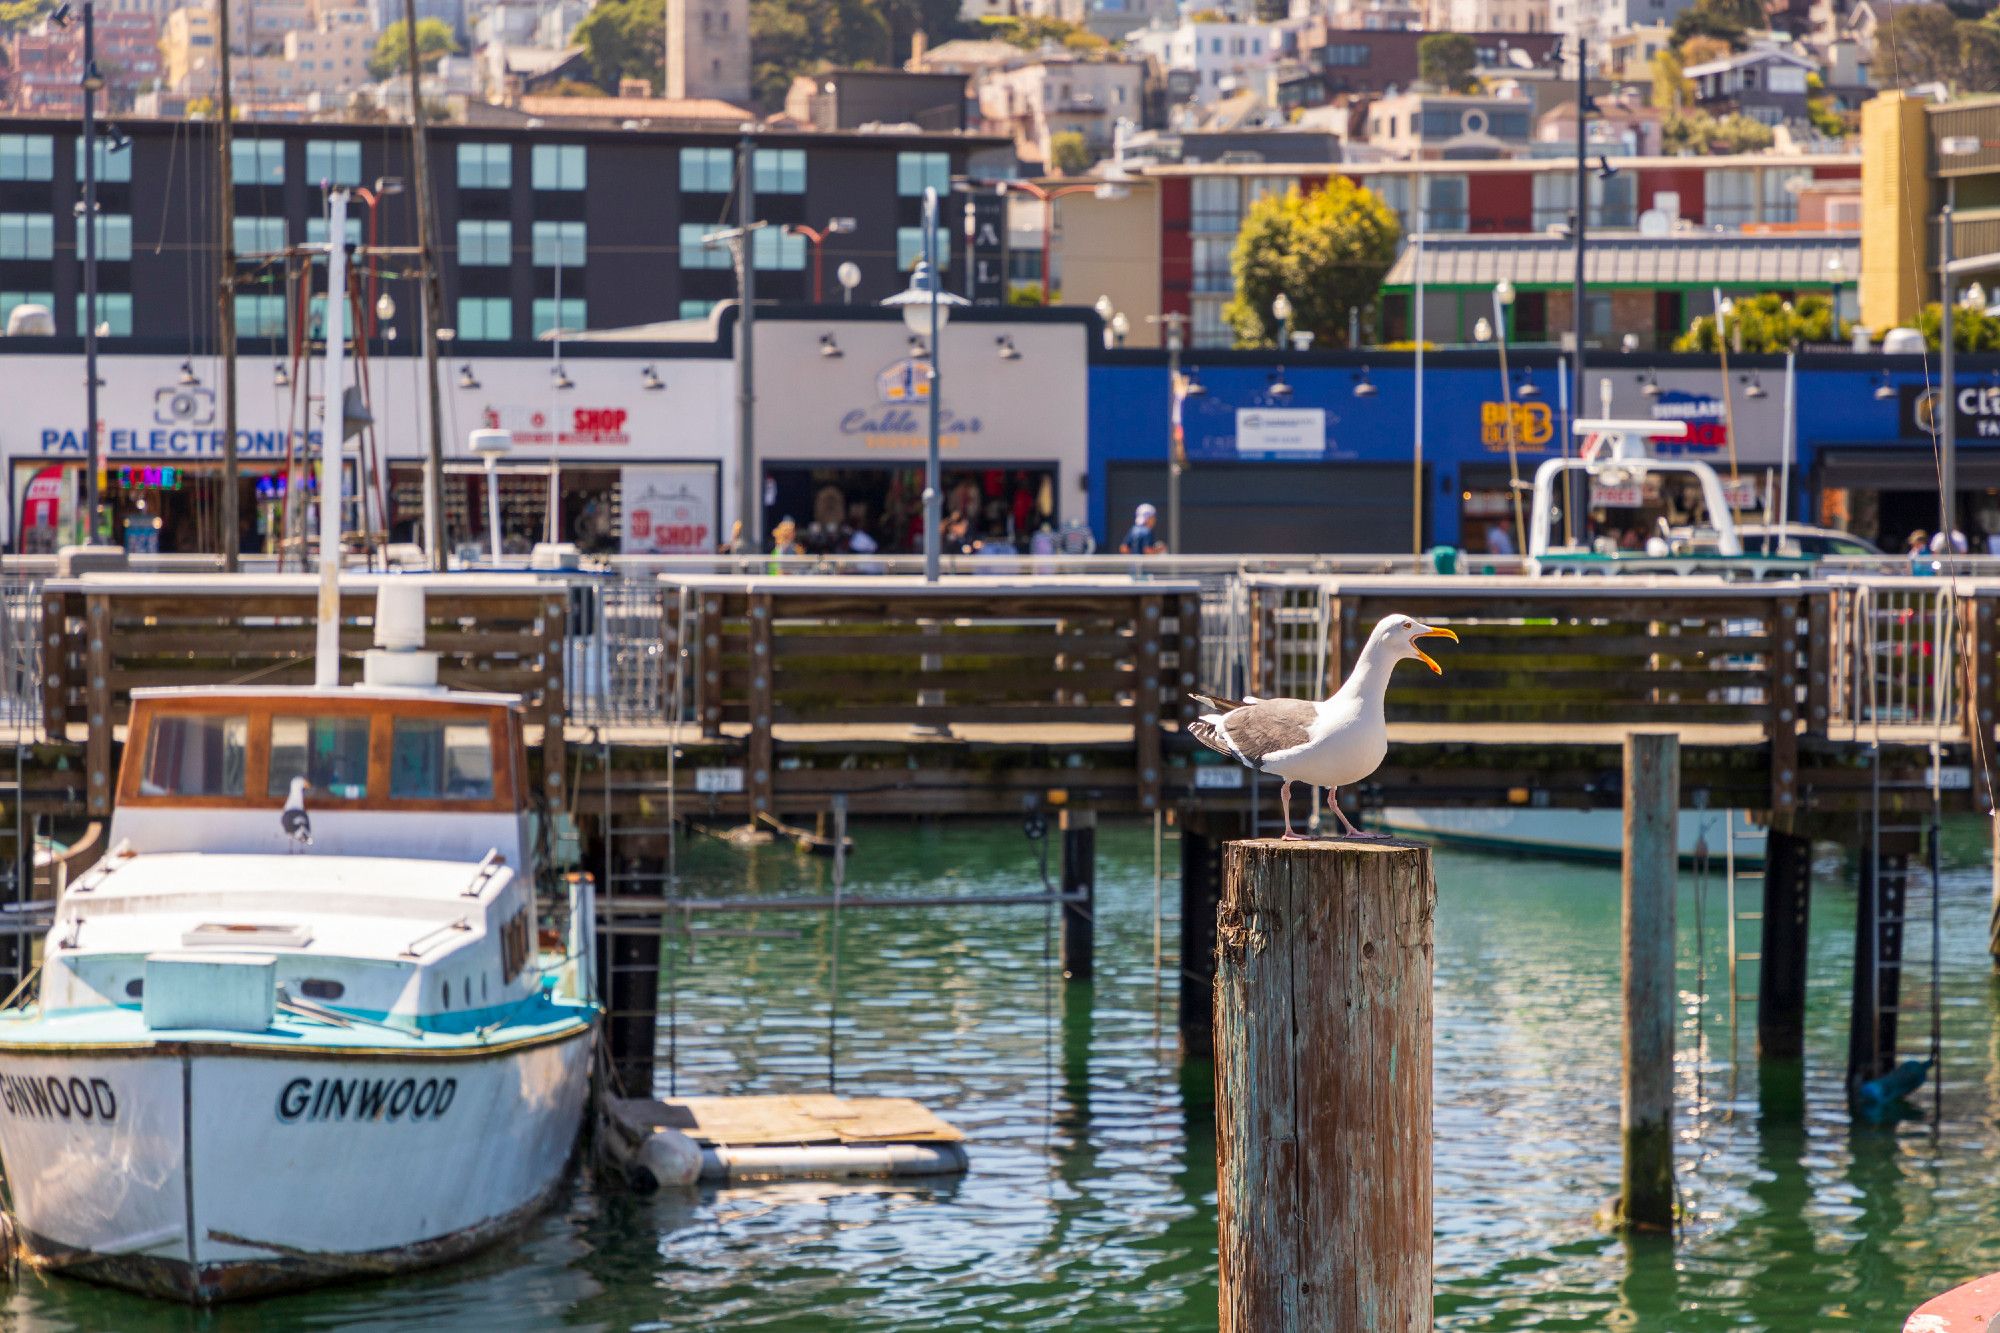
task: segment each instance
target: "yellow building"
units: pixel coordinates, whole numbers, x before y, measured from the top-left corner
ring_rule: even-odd
[[[1877,336],[1890,327],[1914,325],[1921,306],[1938,298],[1939,213],[1948,200],[1954,204],[1953,253],[1959,259],[1995,256],[1991,274],[1980,269],[1964,274],[1965,283],[1978,277],[1990,290],[2000,269],[2000,96],[1936,104],[1904,92],[1888,92],[1869,100],[1862,112],[1863,247],[1860,294],[1862,322]]]

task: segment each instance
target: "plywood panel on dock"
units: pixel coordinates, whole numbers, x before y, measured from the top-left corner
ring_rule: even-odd
[[[821,1094],[785,1096],[725,1096],[672,1099],[662,1103],[657,1124],[683,1132],[706,1146],[736,1146],[831,1143],[960,1142],[964,1135],[918,1102],[905,1098],[877,1097],[852,1098]]]

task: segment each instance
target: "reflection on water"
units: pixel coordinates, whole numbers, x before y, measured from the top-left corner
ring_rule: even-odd
[[[831,933],[818,917],[705,919],[681,953],[672,997],[682,1092],[821,1091],[832,1069],[840,1090],[920,1097],[969,1133],[973,1170],[964,1179],[930,1184],[794,1184],[639,1199],[581,1181],[559,1208],[508,1245],[449,1269],[196,1315],[76,1284],[30,1277],[0,1301],[0,1324],[11,1329],[532,1328],[1207,1329],[1215,1324],[1214,1154],[1208,1067],[1179,1065],[1173,1033],[1175,923],[1167,920],[1165,976],[1155,974],[1151,829],[1111,826],[1099,831],[1099,975],[1089,987],[1055,982],[1048,914],[1032,908],[847,912],[841,928],[840,1005],[830,1014]],[[1617,1188],[1619,1050],[1617,871],[1445,853],[1439,857],[1436,1130],[1438,1324],[1447,1329],[1821,1330],[1840,1325],[1889,1328],[1933,1290],[2000,1265],[1995,995],[1985,954],[1987,872],[1968,868],[1947,885],[1944,1119],[1857,1130],[1848,1123],[1842,1085],[1853,894],[1838,867],[1823,863],[1814,908],[1807,1066],[1759,1069],[1750,1006],[1730,1024],[1719,888],[1706,903],[1700,985],[1693,888],[1681,899],[1680,1188],[1688,1226],[1679,1240],[1608,1238],[1592,1217]],[[904,825],[862,826],[850,885],[878,893],[1019,891],[1035,882],[1034,858],[1014,827],[936,831]],[[779,893],[824,887],[829,867],[776,850],[747,855],[711,844],[688,851],[689,890]]]

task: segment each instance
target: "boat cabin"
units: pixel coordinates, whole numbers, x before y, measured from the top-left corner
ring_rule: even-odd
[[[527,791],[522,708],[515,697],[415,689],[221,689],[135,690],[109,842],[135,853],[180,851],[384,856],[474,861],[494,849],[518,866],[529,843],[523,807]],[[288,804],[304,812],[304,821],[284,819]]]

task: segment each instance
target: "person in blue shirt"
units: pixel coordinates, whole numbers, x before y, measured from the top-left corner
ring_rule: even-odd
[[[1156,531],[1157,511],[1151,503],[1142,503],[1136,508],[1133,525],[1119,546],[1120,553],[1141,555],[1164,554],[1167,549],[1166,544]]]

